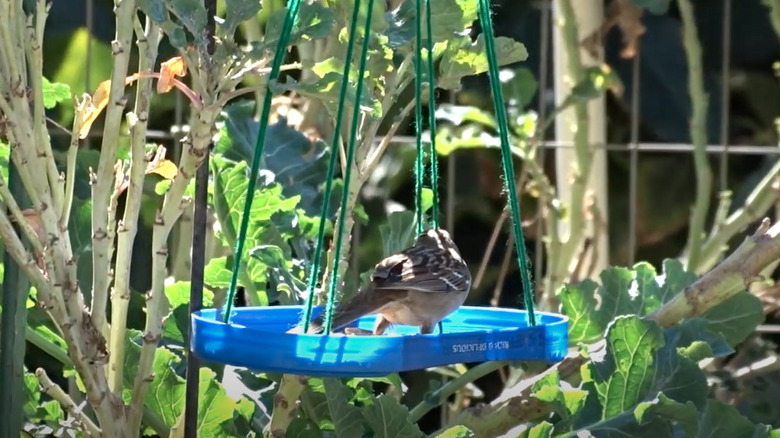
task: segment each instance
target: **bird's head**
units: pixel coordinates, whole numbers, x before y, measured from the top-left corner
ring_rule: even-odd
[[[426,231],[418,236],[415,242],[415,246],[419,246],[438,247],[447,250],[453,249],[459,253],[459,250],[449,234],[446,230],[439,228],[434,228]]]

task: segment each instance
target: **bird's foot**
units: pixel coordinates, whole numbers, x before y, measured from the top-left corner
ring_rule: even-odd
[[[356,327],[348,327],[344,329],[344,333],[347,335],[366,336],[375,334],[370,330],[363,329]]]

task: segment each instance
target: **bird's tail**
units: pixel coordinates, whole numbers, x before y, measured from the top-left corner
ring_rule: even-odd
[[[369,293],[370,289],[366,288],[350,299],[338,305],[332,314],[331,329],[333,331],[340,329],[365,315],[374,313],[387,303],[382,300],[376,299],[376,294]],[[320,315],[309,323],[309,334],[318,334],[324,332],[324,315]]]

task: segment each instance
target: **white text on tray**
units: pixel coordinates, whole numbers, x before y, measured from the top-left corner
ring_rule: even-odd
[[[456,344],[452,346],[452,353],[458,353],[477,352],[481,351],[494,350],[509,349],[510,347],[508,341],[498,341],[494,342],[475,343],[461,344]]]

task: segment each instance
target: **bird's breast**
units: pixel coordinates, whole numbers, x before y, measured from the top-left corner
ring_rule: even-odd
[[[413,325],[418,326],[436,324],[463,304],[468,292],[429,292],[409,291],[408,295],[402,300],[392,302],[384,306],[377,312],[393,324]]]

